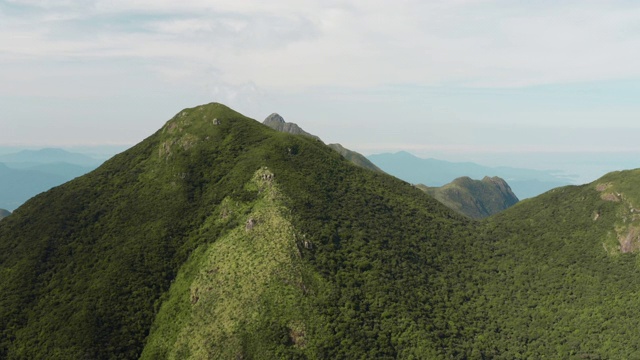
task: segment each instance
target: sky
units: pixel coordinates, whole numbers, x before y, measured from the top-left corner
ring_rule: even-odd
[[[152,134],[181,109],[218,101],[260,121],[274,111],[331,144],[337,142],[364,155],[405,150],[420,156],[456,161],[473,161],[486,165],[554,169],[575,173],[582,182],[619,168],[640,167],[640,17],[640,1],[375,0],[357,1],[326,0],[224,1],[215,0],[0,0],[0,147],[81,147],[104,145],[131,146]]]

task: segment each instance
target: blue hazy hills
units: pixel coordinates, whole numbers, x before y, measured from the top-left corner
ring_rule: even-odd
[[[486,176],[491,177],[496,176],[505,179],[519,199],[534,197],[556,187],[572,184],[571,178],[561,175],[556,171],[538,170],[508,167],[489,167],[470,162],[452,162],[428,158],[421,158],[405,151],[400,152],[376,154],[367,156],[369,160],[385,172],[413,184],[422,184],[432,187],[438,187],[450,183],[455,179],[466,176],[475,179],[482,179]]]
[[[36,150],[23,150],[8,154],[0,155],[0,208],[12,211],[21,205],[30,198],[42,192],[85,174],[99,166],[103,161],[83,154],[71,152],[61,149],[51,148]]]

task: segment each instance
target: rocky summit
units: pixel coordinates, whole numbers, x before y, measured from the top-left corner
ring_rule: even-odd
[[[284,118],[277,113],[273,113],[266,118],[262,123],[278,131],[284,132],[297,135],[303,135],[318,139],[318,137],[309,133],[305,131],[296,124],[292,123],[285,122]]]
[[[287,123],[278,113],[273,113],[266,118],[262,123],[278,131],[289,133],[296,135],[303,135],[312,137],[316,139],[320,140],[317,136],[307,133],[295,123]],[[328,146],[339,153],[346,159],[358,166],[377,172],[381,172],[383,171],[371,162],[364,156],[357,152],[348,149],[339,144],[329,144]]]

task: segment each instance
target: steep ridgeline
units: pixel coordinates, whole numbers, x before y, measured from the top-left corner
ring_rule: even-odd
[[[216,103],[181,111],[159,131],[131,149],[113,157],[93,172],[36,196],[0,223],[0,359],[64,358],[73,359],[255,358],[431,358],[456,352],[456,330],[449,326],[459,315],[443,312],[450,292],[462,285],[447,283],[460,270],[450,266],[450,252],[470,246],[464,236],[469,222],[417,189],[392,177],[355,167],[330,148],[313,139],[277,132]]]
[[[433,359],[640,359],[636,328],[640,320],[640,271],[637,254],[640,248],[640,170],[610,174],[589,185],[559,188],[520,203],[483,221],[470,221],[413,186],[387,175],[358,168],[316,139],[277,132],[218,103],[182,110],[153,135],[89,173],[35,197],[0,222],[0,358],[5,359]]]
[[[0,220],[2,220],[2,219],[7,217],[7,216],[11,215],[11,211],[10,213],[9,211],[4,209],[0,209]]]
[[[329,147],[336,151],[340,154],[346,159],[358,166],[374,171],[378,172],[383,173],[383,171],[371,162],[364,156],[357,152],[345,148],[340,144],[337,143],[333,144],[328,144]]]
[[[308,133],[301,129],[297,124],[285,122],[285,121],[278,113],[273,113],[266,118],[262,123],[276,130],[297,135],[303,135],[311,137],[315,139],[320,140],[317,136]],[[357,152],[345,148],[340,144],[329,144],[328,146],[336,151],[346,159],[358,166],[374,171],[383,173],[383,171],[375,165],[364,156]]]
[[[296,135],[302,135],[311,137],[315,139],[320,140],[317,136],[311,134],[305,131],[296,124],[286,122],[283,117],[276,113],[271,113],[263,122],[263,124],[268,126],[271,128],[281,132],[284,132]]]
[[[441,187],[430,187],[420,184],[416,186],[434,197],[448,207],[473,219],[481,219],[493,215],[514,205],[519,201],[505,180],[498,177],[485,177],[481,180],[474,180],[468,177],[461,177],[448,184]]]

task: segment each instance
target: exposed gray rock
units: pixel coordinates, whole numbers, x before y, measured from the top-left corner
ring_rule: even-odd
[[[252,230],[257,223],[257,220],[253,218],[249,218],[246,223],[245,225],[245,229],[248,231]]]
[[[283,117],[276,113],[273,113],[266,118],[262,123],[278,131],[283,132],[290,133],[296,135],[302,135],[311,137],[319,140],[320,139],[316,136],[306,132],[295,123],[287,123],[283,118]]]
[[[295,123],[287,123],[282,116],[276,113],[271,113],[262,123],[278,131],[299,135],[309,136],[320,141],[320,138],[316,136],[306,132]],[[376,166],[365,157],[358,153],[345,148],[339,144],[329,144],[328,146],[340,154],[346,159],[358,166],[374,171],[383,173],[383,171]]]

